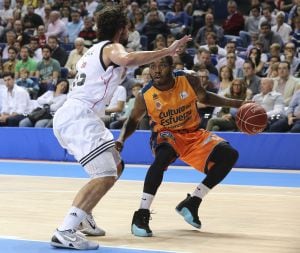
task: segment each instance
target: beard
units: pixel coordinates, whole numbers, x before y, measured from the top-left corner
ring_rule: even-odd
[[[128,43],[128,38],[121,38],[120,40],[120,44],[122,44],[125,48]]]

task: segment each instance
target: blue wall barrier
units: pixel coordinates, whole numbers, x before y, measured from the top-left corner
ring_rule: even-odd
[[[252,136],[240,133],[223,132],[217,134],[230,142],[232,146],[238,150],[240,155],[239,159],[235,167],[244,168],[263,168],[286,169],[300,169],[300,134],[289,134],[265,133]],[[53,134],[52,129],[24,128],[8,128],[2,127],[0,130],[0,159],[21,159],[40,160],[63,161],[74,161],[74,158],[61,148]],[[126,163],[139,164],[150,164],[153,159],[149,146],[149,142],[150,132],[146,131],[137,131],[126,141],[122,156]],[[179,158],[173,165],[185,165]],[[120,132],[116,130],[112,132],[117,139]]]

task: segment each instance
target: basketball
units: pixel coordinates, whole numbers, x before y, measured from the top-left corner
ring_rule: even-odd
[[[253,135],[262,132],[266,128],[268,119],[265,109],[261,106],[255,103],[248,103],[243,105],[242,105],[237,112],[236,119],[236,124],[240,131],[244,132],[245,133]]]

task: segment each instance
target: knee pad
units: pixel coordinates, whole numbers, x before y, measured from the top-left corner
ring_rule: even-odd
[[[228,164],[229,162],[233,166],[238,159],[239,155],[238,151],[232,147],[229,143],[225,142],[221,142],[216,146],[211,155],[210,160],[216,163],[217,162],[224,162]]]

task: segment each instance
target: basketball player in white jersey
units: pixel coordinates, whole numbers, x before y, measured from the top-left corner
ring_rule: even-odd
[[[104,231],[97,227],[91,214],[93,209],[100,200],[115,183],[120,168],[121,160],[119,154],[116,150],[112,133],[107,129],[101,119],[104,114],[105,107],[109,102],[115,90],[125,77],[127,67],[142,65],[152,62],[162,57],[175,54],[178,47],[191,40],[190,35],[174,42],[170,47],[156,51],[140,51],[127,53],[122,44],[128,39],[127,17],[118,6],[104,8],[99,14],[97,22],[99,43],[90,48],[78,62],[76,67],[77,73],[67,100],[63,106],[55,113],[53,125],[54,133],[62,147],[68,150],[84,168],[89,175],[91,179],[77,194],[70,209],[62,223],[55,232],[51,240],[51,245],[57,247],[79,249],[83,250],[90,249],[95,249],[99,247],[97,243],[88,241],[82,233],[78,232],[79,229],[89,235],[104,235]]]

